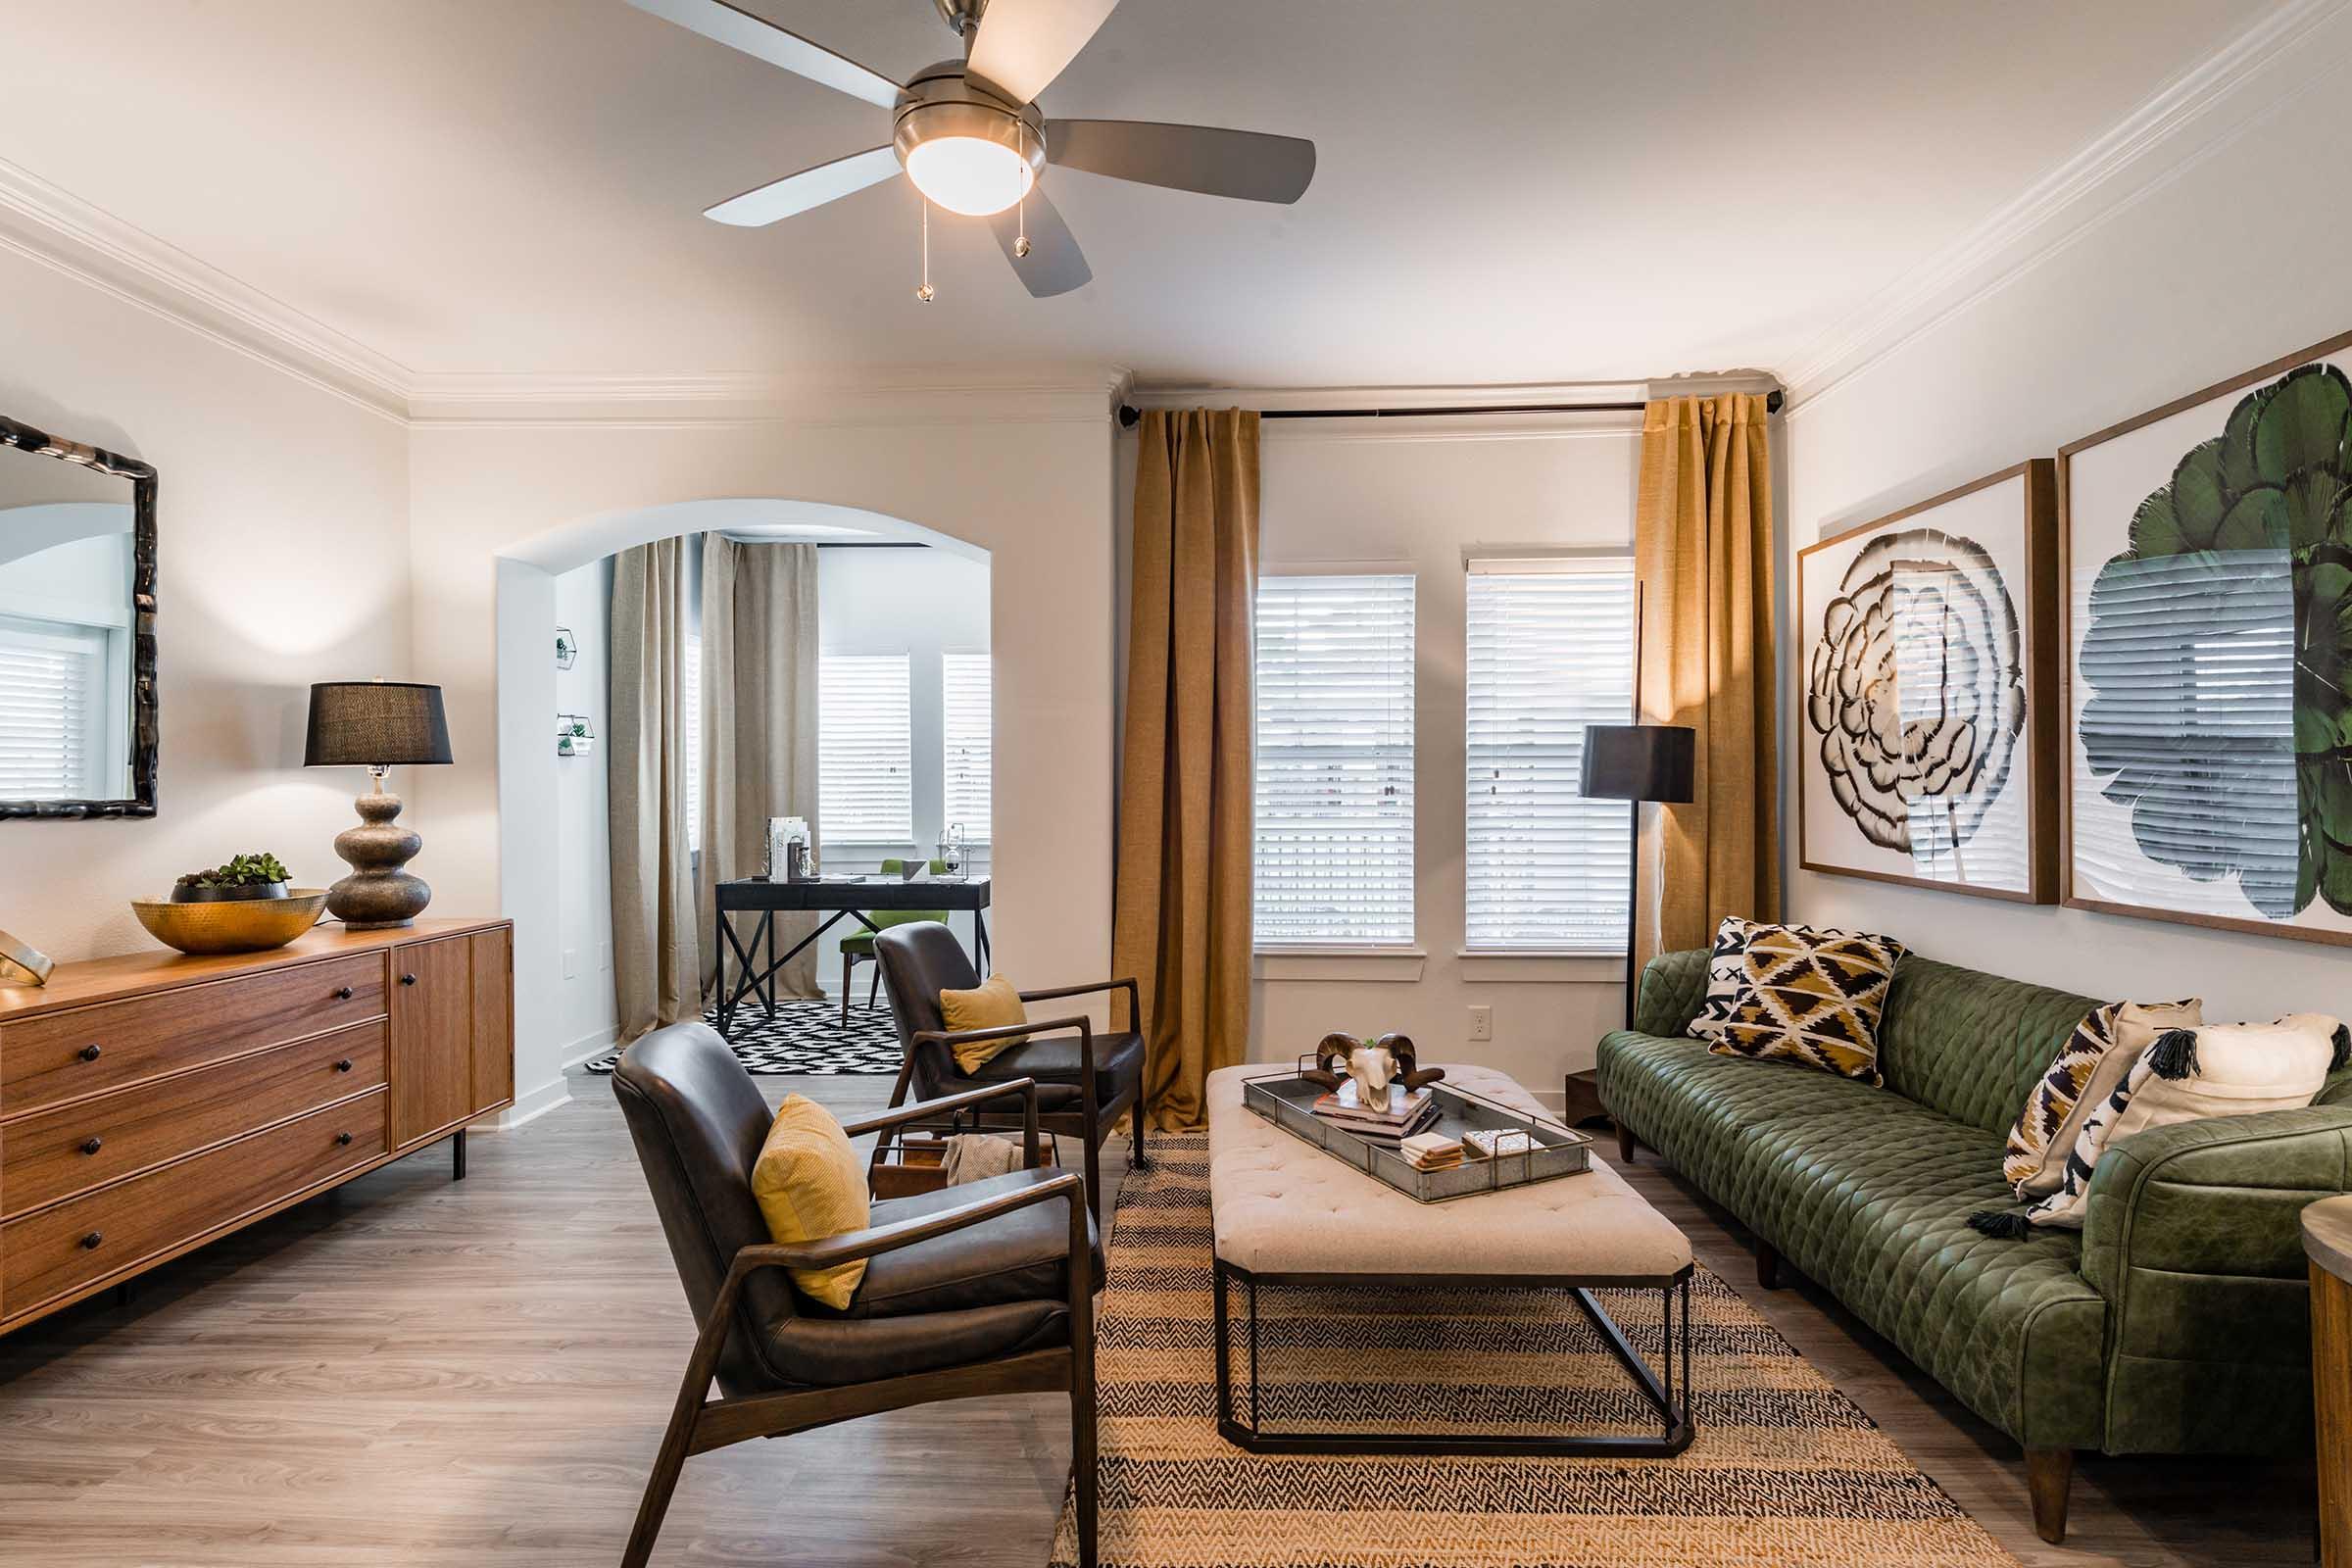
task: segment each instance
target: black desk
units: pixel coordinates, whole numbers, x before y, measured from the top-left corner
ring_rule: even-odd
[[[878,929],[864,911],[922,910],[967,910],[973,913],[979,972],[987,975],[989,951],[984,912],[990,904],[990,878],[978,877],[867,880],[849,878],[793,882],[752,878],[723,881],[716,886],[718,1030],[727,1035],[735,1010],[746,995],[762,1001],[772,1016],[775,1004],[773,978],[777,971],[845,917],[855,917],[870,932]],[[774,914],[797,911],[832,911],[822,924],[779,957],[775,955]],[[747,943],[740,939],[729,916],[738,913],[758,913]],[[725,976],[730,949],[740,971],[731,989]],[[763,966],[757,957],[764,942],[766,956]]]

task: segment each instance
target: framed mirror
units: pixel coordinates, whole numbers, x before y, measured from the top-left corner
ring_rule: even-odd
[[[0,417],[0,818],[82,818],[149,816],[155,813],[158,760],[155,617],[157,585],[156,470],[148,465]]]

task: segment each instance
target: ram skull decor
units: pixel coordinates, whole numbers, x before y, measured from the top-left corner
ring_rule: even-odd
[[[1314,1069],[1303,1070],[1299,1076],[1337,1092],[1350,1079],[1357,1088],[1357,1104],[1382,1111],[1388,1108],[1391,1083],[1400,1083],[1409,1093],[1445,1077],[1443,1067],[1418,1068],[1412,1040],[1398,1033],[1388,1033],[1375,1040],[1361,1040],[1340,1031],[1326,1035],[1316,1049]]]

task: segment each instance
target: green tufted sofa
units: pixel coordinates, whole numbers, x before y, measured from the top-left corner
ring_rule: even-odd
[[[2082,1232],[2040,1230],[2024,1242],[1991,1239],[1967,1226],[1971,1212],[2012,1203],[1999,1172],[2004,1138],[2031,1089],[2094,1000],[1908,956],[1896,970],[1881,1026],[1883,1089],[1799,1066],[1717,1054],[1686,1033],[1704,992],[1705,952],[1664,954],[1644,970],[1635,1027],[1599,1041],[1596,1083],[1630,1160],[1638,1139],[1733,1213],[1758,1238],[1758,1281],[1771,1289],[1783,1258],[1833,1294],[1966,1403],[2025,1446],[2037,1533],[2061,1541],[2074,1451],[2311,1453],[2307,1274],[2297,1222],[2303,1204],[2352,1186],[2352,1071],[2335,1075],[2312,1107],[2155,1128],[2117,1144],[2096,1169]]]

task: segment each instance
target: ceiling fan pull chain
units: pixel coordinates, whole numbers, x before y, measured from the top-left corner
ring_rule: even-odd
[[[1013,249],[1015,258],[1026,258],[1032,249],[1025,225],[1025,198],[1028,185],[1024,183],[1016,200],[1016,237]],[[1019,144],[1017,149],[1025,166],[1026,162],[1026,122],[1016,119],[1016,138]]]
[[[928,225],[929,200],[918,197],[921,208],[921,279],[914,295],[920,303],[931,304],[935,298],[935,292],[929,279]]]

